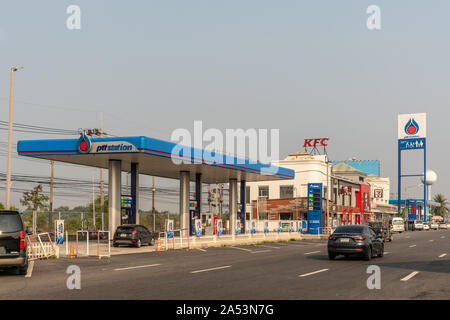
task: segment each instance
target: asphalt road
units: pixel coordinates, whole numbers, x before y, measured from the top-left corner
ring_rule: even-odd
[[[326,241],[299,241],[258,245],[212,248],[120,255],[101,260],[90,258],[70,260],[66,259],[57,260],[37,261],[27,277],[14,275],[7,272],[0,272],[0,299],[186,299],[190,300],[205,299],[430,299],[450,299],[450,230],[405,232],[394,236],[394,241],[385,243],[385,256],[366,261],[355,258],[346,259],[339,257],[334,262],[327,259]],[[66,272],[69,265],[78,265],[81,271],[81,290],[68,290],[66,283],[69,276]],[[371,265],[377,265],[381,271],[381,289],[367,289],[367,268]]]

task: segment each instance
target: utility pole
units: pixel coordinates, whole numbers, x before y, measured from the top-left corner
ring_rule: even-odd
[[[49,213],[48,228],[48,232],[51,232],[52,228],[52,222],[53,204],[53,193],[54,175],[54,162],[55,161],[51,160],[51,173],[50,192]]]
[[[103,172],[103,168],[101,168],[100,171],[100,212],[101,210],[102,231],[104,231],[104,183]],[[103,137],[103,115],[101,111],[100,116],[100,137]]]
[[[93,230],[96,230],[96,224],[95,207],[95,186],[94,173],[92,176],[92,191],[93,207]]]
[[[152,194],[152,204],[153,222],[153,232],[156,232],[156,228],[155,211],[155,190],[156,192],[155,185],[155,177],[153,176]]]
[[[17,70],[23,69],[23,67],[11,67],[10,84],[10,90],[9,111],[9,115],[8,138],[8,145],[7,166],[6,189],[6,210],[9,210],[10,206],[10,199],[11,177],[11,164],[12,142],[12,138],[13,116],[13,112],[14,90],[14,75]]]

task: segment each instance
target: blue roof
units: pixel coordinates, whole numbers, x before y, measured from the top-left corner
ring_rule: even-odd
[[[332,164],[334,166],[339,164],[344,163],[368,175],[373,175],[380,176],[380,161],[378,160],[348,160],[346,161],[333,161]]]
[[[146,161],[150,161],[155,158],[169,160],[157,163],[165,167],[158,170],[165,173],[159,176],[175,177],[180,171],[180,166],[174,166],[173,159],[184,160],[183,166],[189,165],[193,168],[199,169],[191,165],[201,165],[210,168],[219,168],[242,172],[250,177],[249,181],[262,181],[262,176],[255,179],[254,174],[264,176],[267,180],[280,179],[293,179],[296,174],[293,170],[227,155],[203,149],[185,146],[172,142],[142,136],[95,138],[90,139],[91,144],[97,146],[85,154],[79,151],[80,139],[20,140],[17,145],[18,155],[42,158],[46,159],[99,167],[106,167],[107,159],[114,159],[124,155],[133,156],[136,162],[142,163]],[[120,143],[132,144],[132,151],[112,151],[104,152],[98,150],[99,144],[104,143],[110,145],[115,142]],[[152,163],[154,167],[147,170],[153,173],[141,172],[158,176],[156,164]],[[214,172],[208,171],[209,175],[217,175],[218,171]],[[149,158],[142,155],[153,156]]]

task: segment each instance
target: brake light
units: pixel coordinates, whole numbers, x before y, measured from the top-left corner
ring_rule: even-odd
[[[364,236],[355,236],[351,238],[353,238],[353,239],[358,241],[362,241],[366,239]]]
[[[137,233],[137,230],[135,228],[132,232],[133,235]]]
[[[24,250],[26,246],[25,237],[24,231],[22,230],[20,230],[20,250]]]
[[[332,235],[329,237],[329,240],[336,240],[336,236]]]

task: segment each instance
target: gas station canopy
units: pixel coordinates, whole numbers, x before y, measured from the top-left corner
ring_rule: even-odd
[[[19,155],[88,166],[108,169],[110,160],[121,160],[121,171],[131,172],[131,163],[139,163],[139,173],[149,175],[168,178],[179,179],[181,171],[189,171],[190,181],[195,181],[196,174],[202,173],[202,183],[227,183],[231,179],[250,181],[262,181],[288,179],[294,179],[294,170],[283,168],[218,153],[207,150],[183,146],[175,143],[142,136],[131,137],[97,138],[88,139],[84,134],[78,139],[26,140],[19,141],[17,148]]]

